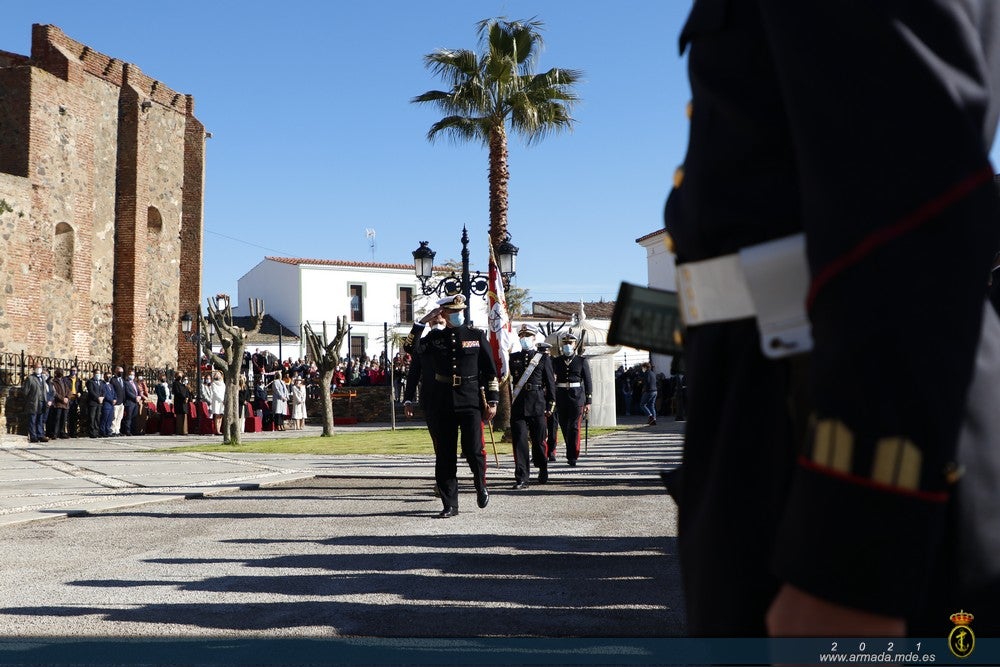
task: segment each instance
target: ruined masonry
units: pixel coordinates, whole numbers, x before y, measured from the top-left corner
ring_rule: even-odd
[[[178,320],[185,310],[194,313],[200,299],[202,245],[205,127],[193,116],[194,98],[176,92],[132,65],[101,53],[66,36],[57,26],[33,25],[30,57],[0,51],[0,198],[8,204],[0,214],[0,351],[91,361],[154,366],[193,366],[194,348],[182,338]]]

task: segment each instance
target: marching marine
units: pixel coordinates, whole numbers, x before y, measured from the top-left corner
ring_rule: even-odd
[[[512,489],[526,489],[530,478],[530,464],[533,462],[538,471],[537,481],[544,484],[548,481],[546,436],[546,418],[553,413],[555,402],[555,380],[550,356],[535,349],[533,343],[537,331],[529,325],[522,325],[518,333],[521,350],[510,354],[510,367],[512,388],[511,411],[511,428],[515,466],[515,482]]]
[[[553,361],[553,366],[556,384],[556,408],[566,450],[567,463],[571,466],[575,466],[580,453],[580,428],[582,420],[589,414],[592,397],[592,385],[590,369],[587,360],[576,354],[577,337],[568,332],[561,337],[560,356]]]

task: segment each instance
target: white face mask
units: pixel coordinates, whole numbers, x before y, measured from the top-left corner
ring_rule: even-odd
[[[521,337],[520,340],[520,344],[523,351],[528,351],[532,349],[532,345],[531,340],[527,337]]]
[[[35,371],[35,373],[37,376],[41,376],[42,374],[42,369],[40,368],[36,368]]]
[[[564,344],[561,349],[563,356],[573,356],[573,346],[569,344]]]
[[[129,374],[128,379],[130,380],[134,380],[135,376],[133,374]]]

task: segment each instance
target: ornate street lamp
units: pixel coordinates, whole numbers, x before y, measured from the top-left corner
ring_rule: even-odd
[[[519,249],[511,243],[511,237],[509,233],[505,235],[505,239],[497,247],[497,259],[505,290],[509,288],[510,279],[516,274],[516,259]]]
[[[431,281],[433,270],[433,262],[436,252],[431,249],[426,241],[421,241],[419,247],[413,252],[415,276],[419,279],[422,293],[427,296],[435,293],[442,297],[463,294],[466,298],[465,319],[470,322],[471,307],[470,303],[471,295],[483,296],[487,294],[489,287],[488,276],[479,271],[470,276],[467,227],[463,226],[461,240],[462,274],[457,276],[453,271],[450,275],[441,278],[436,284]],[[498,262],[505,289],[509,288],[509,280],[515,273],[515,260],[518,250],[510,241],[509,233],[498,248]]]
[[[214,332],[214,326],[212,322],[207,322],[206,325],[208,335],[204,336],[201,332],[200,328],[201,314],[199,305],[197,319],[193,318],[187,310],[181,318],[182,331],[186,340],[195,345],[196,353],[196,367],[197,399],[200,403],[202,399],[201,366],[201,359],[203,346],[207,343],[210,345],[211,337]],[[192,322],[195,326],[195,330],[192,334]]]

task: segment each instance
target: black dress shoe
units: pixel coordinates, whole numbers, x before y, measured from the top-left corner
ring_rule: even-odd
[[[549,454],[548,459],[549,462],[554,462],[556,461],[556,457],[555,454]]]
[[[526,489],[528,486],[527,482],[523,481],[517,481],[512,485],[511,489],[513,490]]]
[[[575,467],[577,462],[575,459],[573,460],[567,460],[568,465],[572,467]]]
[[[489,492],[485,486],[477,489],[477,504],[479,508],[484,508],[488,505],[489,501]]]
[[[540,484],[544,484],[548,482],[548,474],[547,470],[543,470],[538,473],[537,482]]]
[[[458,507],[445,507],[440,513],[434,517],[440,519],[455,517],[458,513]]]

